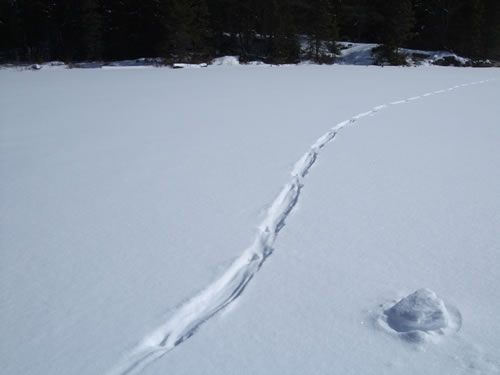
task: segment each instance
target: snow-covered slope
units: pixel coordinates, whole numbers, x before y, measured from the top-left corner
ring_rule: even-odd
[[[372,54],[373,48],[377,47],[377,44],[357,43],[342,42],[338,44],[341,46],[340,57],[336,61],[337,63],[347,65],[375,65],[375,60]]]
[[[498,225],[498,152],[494,97],[499,91],[498,80],[464,87],[460,84],[499,78],[495,70],[430,68],[420,69],[301,66],[277,68],[211,67],[201,70],[157,70],[0,72],[1,172],[1,359],[4,373],[122,373],[141,370],[144,355],[164,354],[166,346],[175,349],[143,369],[144,373],[222,373],[329,372],[358,373],[375,368],[375,373],[422,373],[471,366],[489,374],[495,372],[495,346],[498,342],[493,316],[500,311],[494,286],[499,281],[494,269],[500,264],[494,230]],[[424,287],[431,288],[464,316],[462,330],[439,341],[419,343],[419,351],[375,323],[384,304]],[[266,230],[274,237],[256,264],[275,251],[259,272],[246,273],[249,288],[218,299],[228,308],[219,311],[212,291],[222,284],[248,246]],[[300,198],[298,206],[295,199],[273,199],[287,181]],[[340,123],[344,129],[334,138],[329,129]],[[311,144],[317,152],[301,157]]]
[[[339,42],[338,45],[341,47],[340,54],[336,60],[336,63],[344,65],[372,65],[376,64],[376,60],[372,52],[374,48],[378,47],[378,44],[364,43]],[[407,55],[407,61],[408,65],[417,66],[428,66],[434,64],[439,61],[447,58],[459,65],[467,65],[471,60],[459,56],[449,51],[428,51],[402,48],[401,47],[400,52]]]

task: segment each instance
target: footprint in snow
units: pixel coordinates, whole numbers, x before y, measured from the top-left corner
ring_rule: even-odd
[[[455,308],[446,304],[431,289],[420,289],[396,302],[393,302],[387,306],[381,305],[382,309],[377,319],[378,324],[386,331],[411,343],[421,343],[446,335],[456,332],[460,329],[462,319],[459,311]]]

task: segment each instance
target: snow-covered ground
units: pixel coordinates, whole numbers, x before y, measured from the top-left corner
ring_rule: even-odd
[[[254,373],[493,374],[499,373],[500,253],[500,166],[497,98],[500,92],[500,71],[492,69],[358,67],[342,66],[247,67],[222,65],[199,69],[146,69],[0,71],[0,338],[0,372],[7,374],[161,374]]]

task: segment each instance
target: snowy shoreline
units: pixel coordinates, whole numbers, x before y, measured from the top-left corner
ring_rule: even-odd
[[[0,69],[19,70],[76,69],[98,69],[103,68],[107,69],[128,68],[168,68],[173,69],[196,68],[206,68],[212,66],[285,66],[308,65],[323,65],[308,60],[304,60],[296,64],[287,64],[279,65],[266,63],[258,60],[241,63],[238,56],[224,56],[213,59],[210,63],[202,63],[196,64],[179,62],[166,64],[162,58],[140,58],[127,60],[107,62],[98,61],[80,62],[69,64],[59,61],[54,61],[45,63],[9,64],[0,65]],[[400,48],[401,52],[407,55],[407,65],[412,67],[441,65],[461,67],[493,67],[499,65],[489,60],[477,62],[446,51],[429,51]],[[337,43],[341,47],[340,55],[336,56],[335,63],[330,65],[346,65],[369,66],[377,65],[372,50],[380,45],[377,44],[341,42]]]

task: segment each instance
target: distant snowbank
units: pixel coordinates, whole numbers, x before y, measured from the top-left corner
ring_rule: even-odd
[[[400,53],[407,55],[407,62],[409,66],[425,66],[436,65],[459,66],[471,66],[480,62],[475,62],[470,59],[462,57],[448,51],[429,51],[412,49],[401,48]],[[341,49],[340,55],[335,62],[344,65],[376,65],[376,60],[373,54],[373,49],[381,45],[378,44],[342,42],[338,42]],[[491,64],[491,61],[484,61],[483,64]]]
[[[356,43],[344,42],[340,42],[341,54],[336,62],[340,64],[347,65],[375,65],[375,60],[372,54],[372,49],[378,46],[377,44]]]

